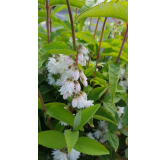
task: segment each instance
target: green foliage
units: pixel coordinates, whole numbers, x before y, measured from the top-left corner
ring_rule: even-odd
[[[71,0],[69,1],[71,6],[80,8],[84,5],[85,1],[83,0]],[[49,5],[49,6],[53,6],[59,4],[65,4],[66,6],[66,0],[50,0]]]
[[[78,130],[86,124],[92,117],[98,109],[100,106],[100,104],[97,104],[93,106],[87,108],[82,111],[81,112],[81,120],[79,124],[75,129],[76,130]]]
[[[114,62],[111,62],[108,64],[109,66],[108,65],[109,69],[109,81],[110,85],[111,97],[111,106],[113,106],[115,95],[116,90],[117,86],[117,83],[119,78],[120,68],[120,64],[115,64]]]
[[[104,80],[100,78],[95,78],[91,79],[90,83],[94,82],[94,86],[99,85],[102,87],[106,87],[107,86],[107,82]]]
[[[78,16],[76,20],[79,20],[83,18],[92,17],[112,17],[123,20],[127,22],[128,22],[128,7],[121,4],[115,3],[104,3],[102,4],[89,9],[84,12],[83,12]]]
[[[123,120],[123,124],[126,126],[128,126],[128,106],[126,106],[124,110]]]
[[[40,132],[38,134],[38,142],[39,144],[49,148],[56,149],[60,149],[66,147],[65,137],[63,133],[57,131],[49,130],[50,131],[46,131]]]
[[[81,109],[76,115],[74,121],[74,129],[80,124],[81,120]]]
[[[69,130],[66,130],[65,133],[65,137],[68,149],[68,153],[70,153],[72,149],[75,145],[79,135],[79,131],[73,132]]]
[[[117,151],[119,144],[119,140],[117,135],[113,132],[106,132],[106,137],[109,142],[114,149],[116,150],[114,151]]]
[[[87,137],[79,137],[77,141],[75,147],[74,145],[74,149],[85,154],[92,155],[98,155],[109,154],[109,151],[102,145],[98,142]]]
[[[56,105],[54,105],[54,104],[50,106],[47,112],[48,115],[57,119],[68,124],[72,126],[74,126],[74,117],[72,113],[66,109],[63,108],[63,107]]]

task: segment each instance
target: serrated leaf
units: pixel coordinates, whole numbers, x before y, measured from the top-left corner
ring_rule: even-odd
[[[117,123],[105,117],[98,115],[94,115],[93,118],[96,119],[105,121],[116,124],[117,126]]]
[[[96,141],[87,137],[79,137],[77,141],[75,147],[74,145],[74,149],[85,154],[90,155],[100,155],[109,154],[109,152],[103,145]]]
[[[120,71],[120,64],[115,64],[114,62],[110,62],[108,65],[109,71],[109,81],[110,85],[111,97],[111,106],[113,106],[115,95],[116,90],[119,77]]]
[[[116,151],[117,151],[119,144],[119,139],[117,135],[113,132],[109,133],[111,132],[106,132],[106,137],[108,141],[109,141],[111,145],[115,150]]]
[[[74,126],[74,120],[75,116],[69,111],[65,109],[64,108],[57,105],[54,105],[54,104],[50,106],[47,112],[48,115],[57,119],[68,124],[72,126]]]
[[[78,130],[84,126],[92,117],[98,109],[100,106],[100,104],[96,104],[96,105],[89,107],[81,111],[81,120],[79,124],[75,129],[76,130]]]
[[[98,87],[94,89],[89,93],[88,98],[90,100],[92,100],[97,101],[105,92],[109,87]]]
[[[128,22],[128,7],[124,5],[117,3],[104,3],[102,4],[89,9],[84,12],[83,12],[77,17],[75,21],[77,21],[83,18],[92,17],[111,17],[123,20],[127,22]]]
[[[116,125],[118,125],[118,124],[115,118],[108,112],[104,109],[105,108],[100,107],[95,114],[96,115],[108,118],[109,119],[114,122],[115,122]]]
[[[79,110],[79,111],[76,115],[74,121],[74,129],[80,124],[81,118],[81,110]]]
[[[70,1],[70,6],[81,8],[84,4],[86,2],[83,0],[70,0],[69,3]],[[50,0],[49,6],[53,6],[59,4],[63,4],[67,5],[66,2],[66,0]]]
[[[63,133],[57,131],[50,130],[48,131],[39,132],[38,135],[38,142],[39,144],[44,146],[48,148],[56,149],[60,149],[66,147],[65,137]]]
[[[78,140],[79,132],[80,131],[73,132],[69,130],[66,130],[65,133],[65,137],[68,149],[68,153],[70,153],[72,149],[75,145],[77,140]]]
[[[96,85],[100,85],[102,87],[106,87],[107,86],[107,82],[103,79],[99,78],[94,78],[90,80],[90,83],[94,82],[94,87]]]

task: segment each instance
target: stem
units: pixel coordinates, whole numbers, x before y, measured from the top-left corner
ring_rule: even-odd
[[[121,54],[125,41],[127,37],[128,31],[128,22],[126,25],[126,29],[122,43],[119,53],[118,57],[116,61],[116,65],[117,64],[120,58]]]
[[[39,97],[43,107],[44,112],[46,113],[46,108],[43,101],[42,97],[38,89],[38,97]],[[50,129],[53,130],[51,125],[50,120],[47,114],[46,115],[46,116]]]
[[[47,22],[46,20],[47,26],[47,38],[49,44],[50,42],[49,29],[49,7],[48,0],[46,0],[46,6],[47,18]]]
[[[66,1],[68,8],[69,15],[70,19],[72,32],[73,44],[74,51],[76,51],[76,47],[75,36],[74,25],[72,15],[70,4],[69,0],[66,0]]]
[[[98,25],[99,21],[99,17],[97,20],[97,21],[94,33],[93,39],[95,39],[95,37]],[[89,68],[89,64],[91,59],[91,56],[92,52],[90,52],[89,57],[87,68]]]
[[[101,36],[98,49],[98,53],[96,59],[96,63],[94,75],[94,79],[96,76],[96,71],[99,58],[100,49],[103,36],[105,24],[107,19],[107,17],[105,17],[105,18],[102,29]],[[94,82],[92,82],[92,87],[94,87]]]
[[[52,26],[51,28],[52,25],[51,24],[52,22],[50,17],[50,34],[52,31]],[[51,13],[51,7],[50,9],[50,15]]]

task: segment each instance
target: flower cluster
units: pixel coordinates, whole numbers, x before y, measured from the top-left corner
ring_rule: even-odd
[[[67,148],[64,148],[66,149],[62,149],[64,150],[62,151],[55,149],[54,149],[52,154],[53,156],[53,160],[77,160],[79,158],[80,154],[80,152],[79,152],[74,149],[73,148],[69,154],[67,152]]]
[[[47,67],[48,72],[49,72],[47,76],[47,80],[50,85],[54,85],[61,86],[60,90],[59,91],[61,96],[62,94],[63,98],[63,99],[67,99],[69,97],[73,96],[72,104],[73,108],[77,108],[76,107],[79,109],[88,107],[93,106],[93,102],[95,101],[87,100],[87,94],[81,91],[81,86],[79,82],[79,79],[85,87],[88,85],[87,80],[87,78],[84,73],[78,66],[77,64],[80,63],[80,65],[85,66],[86,64],[86,60],[89,60],[88,51],[83,45],[79,44],[78,47],[78,54],[75,61],[73,58],[73,55],[66,56],[66,55],[59,54],[54,56],[55,57],[49,57]],[[56,81],[53,77],[53,75],[58,75],[58,79]]]
[[[98,124],[98,128],[97,129],[93,129],[94,133],[90,132],[87,134],[88,137],[95,140],[100,141],[98,142],[103,143],[107,141],[106,136],[106,134],[104,133],[108,132],[107,126],[107,122],[103,121],[99,121]]]

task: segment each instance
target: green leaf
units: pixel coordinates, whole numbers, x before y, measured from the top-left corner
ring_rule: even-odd
[[[108,141],[109,141],[111,145],[115,150],[116,151],[117,151],[119,144],[119,139],[117,135],[113,132],[109,133],[111,132],[106,132],[106,137]]]
[[[57,131],[49,130],[50,131],[46,131],[40,132],[38,134],[38,142],[39,144],[48,148],[56,149],[60,149],[66,147],[65,137],[63,133]]]
[[[93,81],[94,82],[94,86],[99,85],[102,87],[106,87],[107,86],[107,82],[103,79],[99,78],[94,78],[90,80],[90,85]]]
[[[48,115],[57,119],[68,124],[72,126],[74,126],[74,120],[75,116],[69,111],[66,109],[64,109],[64,108],[57,105],[54,105],[54,104],[50,106],[47,112]]]
[[[42,110],[43,110],[42,104],[40,100],[40,98],[38,98],[38,108]]]
[[[56,6],[51,12],[52,15],[54,15],[63,9],[67,8],[67,5],[56,5]]]
[[[70,6],[81,8],[83,6],[85,2],[84,0],[70,0],[69,3],[70,1]],[[66,0],[50,0],[49,6],[53,6],[59,4],[65,4],[66,6]]]
[[[72,149],[75,145],[77,140],[78,140],[79,132],[80,131],[73,132],[69,130],[66,130],[65,133],[65,137],[68,149],[68,153],[70,153]]]
[[[76,115],[74,121],[74,128],[75,128],[80,124],[81,118],[81,110],[79,110],[79,111]]]
[[[44,5],[45,5],[45,0],[38,0],[38,2]]]
[[[96,43],[94,39],[88,35],[84,33],[80,32],[76,32],[75,35],[76,38],[83,40],[88,43]],[[72,37],[72,32],[70,31],[65,31],[67,32],[62,32],[61,36],[65,36]]]
[[[128,107],[127,105],[124,109],[124,114],[122,118],[123,124],[126,126],[128,126]]]
[[[76,130],[78,130],[84,126],[90,119],[91,117],[92,119],[92,117],[98,109],[100,106],[100,104],[96,104],[96,105],[89,107],[81,111],[81,120],[79,124],[75,129]]]
[[[59,121],[54,128],[54,130],[61,132],[64,130],[65,126],[60,124]]]
[[[103,107],[108,111],[114,116],[116,111],[115,106],[111,106],[111,94],[112,93],[108,92],[105,97],[103,101]]]
[[[94,127],[93,120],[93,118],[91,118],[88,123],[90,123],[88,124],[92,127]]]
[[[103,4],[95,6],[95,7],[89,9],[82,13],[77,17],[75,21],[79,20],[83,18],[92,17],[111,17],[123,20],[127,22],[128,22],[128,7],[124,5],[116,3],[103,3]]]
[[[118,57],[119,53],[117,52],[113,52],[109,53],[103,53],[99,56],[101,57],[108,56]],[[128,62],[128,57],[127,56],[122,54],[120,57],[120,60],[121,58],[124,62]]]
[[[111,62],[108,64],[109,72],[109,81],[110,85],[111,97],[111,106],[113,106],[115,95],[116,90],[119,77],[120,69],[120,64],[119,63],[117,64],[113,63],[115,62]]]
[[[76,53],[76,52],[71,50],[65,49],[53,49],[48,51],[44,54],[60,54],[69,55],[74,53],[75,55]]]
[[[109,152],[103,145],[96,141],[87,137],[79,137],[77,141],[75,147],[74,145],[74,149],[85,154],[90,155],[100,155],[109,154]]]
[[[100,107],[95,114],[96,115],[104,117],[116,123],[113,123],[117,125],[118,125],[116,119],[108,112],[104,109],[105,108]]]
[[[117,126],[117,123],[105,117],[98,115],[94,115],[93,118],[96,119],[105,121],[116,124]]]
[[[125,141],[126,145],[128,145],[128,136]]]
[[[92,87],[88,85],[87,87],[84,87],[83,92],[85,92],[88,96],[89,94],[93,89]]]
[[[46,110],[48,110],[51,105],[57,106],[60,107],[65,107],[67,105],[64,103],[56,102],[53,102],[45,104]],[[38,108],[42,110],[43,110],[43,109],[40,99],[38,97]]]
[[[93,67],[89,67],[91,68],[86,69],[84,73],[86,77],[88,77],[92,75],[93,73],[94,75],[95,68]]]
[[[38,69],[41,68],[42,64],[48,59],[49,55],[39,55],[38,53]]]
[[[88,94],[88,99],[91,100],[97,101],[105,92],[109,87],[98,87],[94,89],[93,89],[89,95]]]

